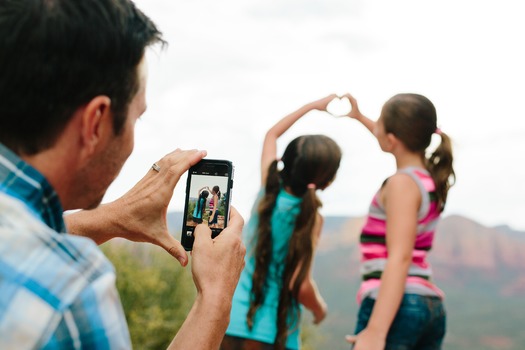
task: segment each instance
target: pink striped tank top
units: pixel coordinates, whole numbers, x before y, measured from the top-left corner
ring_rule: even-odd
[[[437,205],[434,182],[429,173],[425,169],[414,167],[407,167],[397,172],[408,174],[417,184],[422,194],[422,201],[418,214],[417,234],[412,255],[412,262],[408,272],[405,288],[405,293],[443,297],[443,292],[431,282],[432,271],[427,259],[427,253],[431,249],[435,232],[440,216],[440,211]],[[388,254],[386,244],[386,213],[384,207],[379,201],[379,190],[374,197],[370,206],[368,216],[361,232],[360,241],[361,261],[360,270],[362,281],[357,297],[359,304],[364,297],[376,298],[381,281],[381,275],[384,269]]]

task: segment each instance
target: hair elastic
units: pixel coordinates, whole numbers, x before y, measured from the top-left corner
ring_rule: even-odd
[[[443,134],[442,133],[442,132],[440,128],[436,128],[434,132],[435,133],[439,135]]]
[[[276,162],[277,170],[280,171],[284,168],[284,163],[281,158],[276,158]]]
[[[310,189],[314,189],[314,190],[316,189],[316,185],[313,183],[311,183],[307,185],[307,188]]]

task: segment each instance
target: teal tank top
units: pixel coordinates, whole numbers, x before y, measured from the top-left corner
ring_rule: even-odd
[[[229,326],[225,334],[274,344],[277,332],[277,312],[280,292],[282,287],[282,277],[290,240],[298,213],[299,215],[302,198],[296,197],[281,189],[278,195],[272,218],[272,240],[273,244],[272,257],[267,276],[267,288],[263,304],[257,311],[254,317],[254,324],[252,330],[247,327],[246,316],[249,308],[252,283],[252,278],[255,268],[255,258],[256,236],[258,221],[257,207],[264,194],[264,189],[261,189],[253,206],[250,217],[243,231],[243,239],[247,249],[245,260],[245,266],[241,274],[233,299]],[[289,334],[286,344],[286,348],[293,349],[300,349],[299,328],[300,320],[297,320],[294,326],[288,330]]]

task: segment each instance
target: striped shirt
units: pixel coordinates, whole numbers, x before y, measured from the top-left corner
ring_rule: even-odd
[[[131,343],[125,318],[115,284],[114,268],[91,239],[66,234],[62,207],[56,193],[43,176],[0,143],[0,349],[131,349]]]
[[[422,201],[418,214],[416,238],[412,256],[412,262],[409,269],[405,287],[405,293],[443,297],[443,292],[431,282],[432,271],[427,259],[427,253],[431,249],[435,232],[440,216],[440,212],[436,198],[434,181],[426,170],[414,167],[408,167],[398,171],[409,175],[417,184],[422,195]],[[369,213],[361,233],[360,240],[361,262],[360,270],[363,280],[357,298],[359,302],[366,297],[376,298],[380,286],[382,273],[385,267],[388,255],[386,243],[386,214],[385,209],[379,200],[379,190],[374,197],[369,209]]]

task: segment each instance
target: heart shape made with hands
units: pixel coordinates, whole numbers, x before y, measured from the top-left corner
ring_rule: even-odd
[[[334,99],[327,104],[326,111],[332,115],[336,117],[342,117],[347,115],[351,110],[351,104],[348,98],[346,97],[335,97]]]

